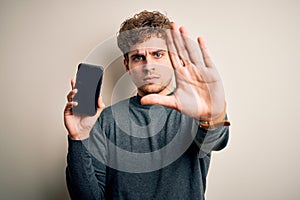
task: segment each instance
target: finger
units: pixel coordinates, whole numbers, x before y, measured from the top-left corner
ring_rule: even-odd
[[[74,89],[70,91],[67,96],[67,100],[68,102],[72,102],[74,97],[78,91],[77,89]]]
[[[102,96],[100,94],[100,97],[98,99],[98,109],[104,109],[105,108],[105,104],[104,104]]]
[[[98,99],[98,106],[96,115],[98,118],[105,107],[105,103],[104,105],[103,101],[101,94],[100,97]]]
[[[214,64],[212,60],[208,49],[203,39],[204,38],[198,37],[198,43],[201,50],[204,62],[206,67],[211,68],[209,67],[214,67]]]
[[[74,78],[72,78],[71,81],[71,88],[74,89],[75,88],[75,84],[76,82]]]
[[[179,58],[173,41],[172,36],[171,30],[167,30],[166,33],[166,38],[168,51],[170,59],[172,63],[173,68],[176,69],[181,66],[181,62]]]
[[[68,102],[65,107],[65,112],[72,112],[72,108],[77,106],[79,104],[76,102]]]
[[[178,28],[176,24],[174,22],[171,26],[172,31],[172,35],[173,43],[174,43],[176,48],[176,52],[177,52],[179,57],[183,62],[184,63],[189,63],[190,61],[187,51],[182,38],[181,33],[180,33]]]
[[[191,39],[190,38],[188,32],[185,27],[180,27],[180,29],[179,30],[182,35],[183,40],[186,48],[188,52],[189,57],[191,62],[197,66],[204,65],[202,54],[200,49],[197,43]]]
[[[151,94],[144,96],[141,100],[141,104],[144,105],[151,105],[156,104],[164,106],[175,109],[177,109],[177,107],[176,100],[174,95],[169,96],[165,96],[157,94]]]

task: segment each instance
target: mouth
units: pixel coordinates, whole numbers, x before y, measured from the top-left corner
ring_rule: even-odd
[[[154,83],[158,81],[159,80],[159,76],[146,76],[143,80],[144,82],[149,83]]]

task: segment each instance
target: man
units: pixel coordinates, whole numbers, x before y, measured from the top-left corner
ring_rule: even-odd
[[[197,46],[189,39],[187,31],[183,26],[179,28],[164,15],[158,12],[143,11],[122,23],[118,36],[118,45],[124,56],[124,64],[137,88],[137,95],[106,108],[100,96],[98,103],[98,111],[94,117],[72,115],[72,108],[78,104],[72,100],[77,92],[74,81],[70,82],[73,88],[67,96],[68,100],[64,113],[65,125],[69,134],[69,147],[66,174],[69,193],[72,199],[127,199],[131,200],[170,199],[196,199],[203,200],[206,184],[206,179],[212,150],[220,150],[226,146],[228,139],[228,127],[229,123],[226,119],[226,109],[225,96],[221,80],[213,63],[203,40],[199,36]],[[173,73],[175,75],[176,89],[172,83]]]

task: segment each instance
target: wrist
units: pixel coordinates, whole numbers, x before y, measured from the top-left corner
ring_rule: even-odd
[[[88,138],[89,138],[89,134],[81,133],[77,134],[70,134],[68,135],[70,139],[75,140],[84,140]]]
[[[207,130],[211,130],[224,126],[230,126],[230,121],[225,119],[226,113],[226,102],[224,102],[224,108],[222,113],[213,118],[208,120],[206,119],[204,120],[200,119],[199,124],[200,127]]]

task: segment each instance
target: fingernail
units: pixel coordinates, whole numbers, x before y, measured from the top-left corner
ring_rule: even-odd
[[[177,29],[177,26],[175,22],[174,21],[171,25],[171,29]]]

